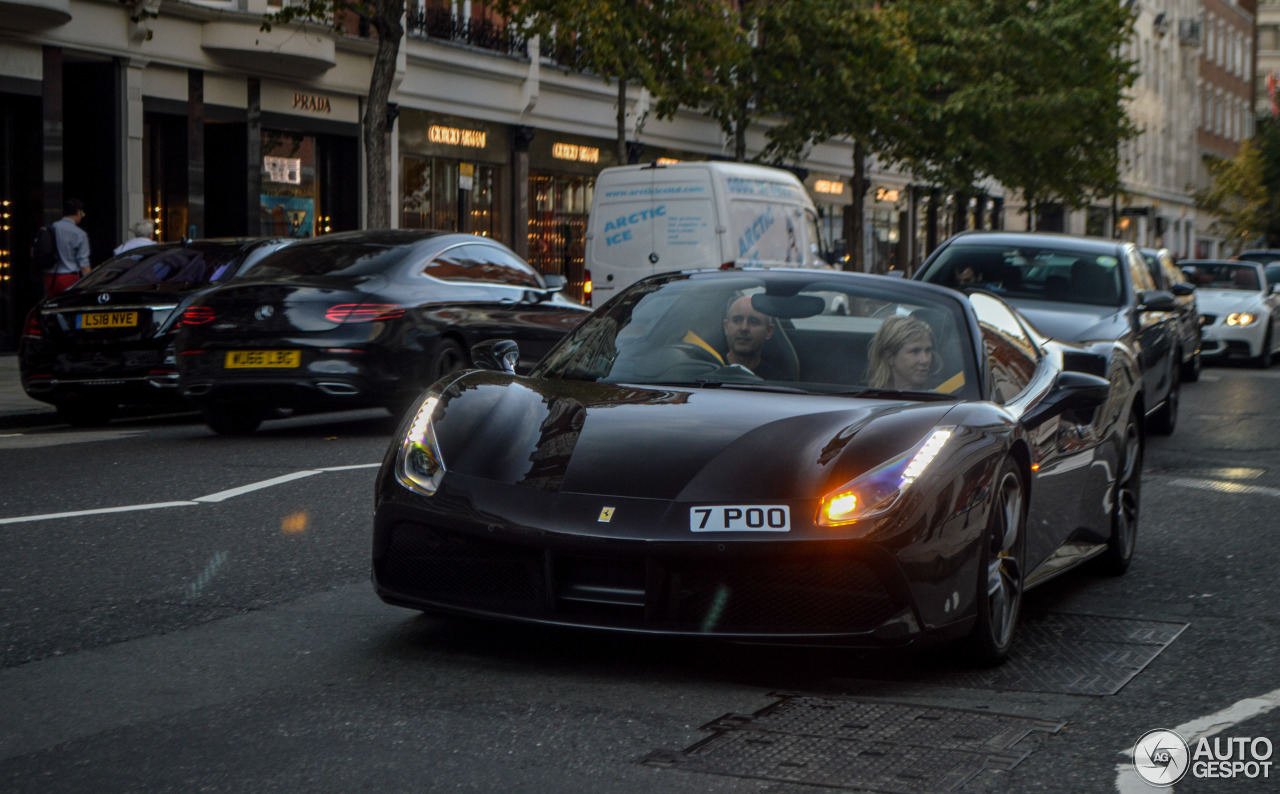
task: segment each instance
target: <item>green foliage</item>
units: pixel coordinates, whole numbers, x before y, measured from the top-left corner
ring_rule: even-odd
[[[903,0],[895,5],[905,11],[916,47],[919,84],[908,98],[908,112],[914,132],[897,153],[928,180],[947,190],[965,191],[985,176],[1026,195],[1032,204],[1052,198],[1076,207],[1119,186],[1118,145],[1137,132],[1127,116],[1125,94],[1136,78],[1135,64],[1119,54],[1132,35],[1133,17],[1115,0]]]
[[[526,36],[540,35],[543,51],[562,67],[598,76],[608,83],[621,81],[648,89],[654,100],[654,112],[660,119],[673,114],[678,108],[699,102],[703,97],[703,76],[718,53],[728,42],[723,4],[716,0],[496,0],[491,4],[497,12],[509,18]]]
[[[1277,223],[1275,192],[1268,189],[1265,179],[1268,168],[1264,153],[1268,145],[1246,140],[1241,145],[1234,159],[1212,158],[1205,161],[1211,180],[1211,187],[1195,193],[1197,207],[1212,213],[1217,217],[1210,227],[1211,232],[1222,237],[1225,244],[1235,255],[1265,235],[1269,238],[1268,227]],[[1274,162],[1269,165],[1273,171],[1277,168]]]

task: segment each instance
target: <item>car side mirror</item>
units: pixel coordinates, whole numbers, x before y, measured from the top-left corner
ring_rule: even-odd
[[[1106,402],[1110,393],[1110,382],[1104,378],[1082,372],[1062,371],[1059,376],[1050,396],[1054,403],[1063,409],[1081,412],[1090,411]]]
[[[1272,294],[1280,294],[1280,282],[1271,285],[1269,292]]]
[[[1165,312],[1177,310],[1177,303],[1172,293],[1160,290],[1151,290],[1139,293],[1139,310]]]
[[[519,360],[519,350],[518,345],[515,341],[507,339],[486,340],[471,347],[471,356],[474,365],[480,369],[515,374],[517,364]]]
[[[563,290],[567,284],[567,280],[564,275],[556,274],[545,274],[543,277],[547,292],[558,292]]]
[[[1182,282],[1172,285],[1170,292],[1175,296],[1185,296],[1193,294],[1195,290],[1195,286],[1191,284]]]

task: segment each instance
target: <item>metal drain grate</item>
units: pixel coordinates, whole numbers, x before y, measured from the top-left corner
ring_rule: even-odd
[[[716,733],[682,752],[658,751],[644,759],[644,763],[694,772],[882,792],[953,792],[984,769],[1011,769],[1031,752],[1014,750],[1013,746],[1033,731],[1056,733],[1065,723],[982,712],[860,700],[776,695],[784,699],[750,716],[727,715],[703,727]]]
[[[1186,628],[1188,624],[1057,613],[1025,614],[1009,659],[999,666],[987,669],[938,668],[949,663],[944,654],[941,661],[896,659],[892,665],[879,666],[874,657],[867,657],[872,666],[860,672],[860,677],[899,681],[906,680],[961,687],[1099,696],[1115,694],[1164,650]]]

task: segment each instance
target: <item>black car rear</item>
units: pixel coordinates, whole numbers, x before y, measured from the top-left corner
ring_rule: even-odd
[[[68,291],[39,303],[28,315],[19,349],[22,383],[29,396],[53,404],[67,421],[77,425],[106,421],[121,405],[181,405],[172,346],[178,315],[200,295],[246,270],[267,254],[289,243],[286,239],[270,238],[201,240],[135,248],[100,265]]]
[[[373,231],[331,235],[295,245],[264,263],[251,277],[215,291],[184,311],[177,343],[181,392],[199,406],[211,428],[224,433],[249,432],[280,410],[317,411],[381,406],[396,412],[437,378],[469,364],[469,347],[490,338],[518,339],[527,365],[533,363],[588,313],[586,309],[555,294],[561,283],[548,286],[534,269],[498,242],[471,235],[412,231]]]

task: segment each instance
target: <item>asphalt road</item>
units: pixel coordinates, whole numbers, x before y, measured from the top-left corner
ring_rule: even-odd
[[[1148,441],[1137,559],[1120,579],[1077,570],[1028,595],[1017,655],[1000,671],[959,667],[946,648],[888,654],[748,647],[526,629],[430,618],[380,603],[367,583],[373,479],[395,424],[378,412],[270,421],[253,438],[219,438],[188,417],[119,422],[92,432],[61,427],[0,432],[0,791],[534,791],[538,792],[928,790],[1077,792],[1150,790],[1132,772],[1127,755],[1142,733],[1160,728],[1215,738],[1265,737],[1280,744],[1280,629],[1275,572],[1280,551],[1280,367],[1262,373],[1235,366],[1207,368],[1202,382],[1186,386],[1177,434]],[[1177,791],[1275,791],[1279,768],[1267,779],[1182,779]]]

